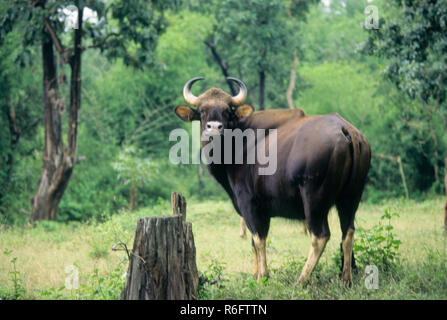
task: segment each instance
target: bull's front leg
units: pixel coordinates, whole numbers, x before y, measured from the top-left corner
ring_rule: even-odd
[[[252,238],[252,243],[255,254],[255,258],[254,271],[256,275],[257,273],[257,281],[259,281],[264,277],[268,277],[268,272],[266,256],[266,237],[262,238],[257,234],[254,234]]]
[[[239,234],[242,239],[246,239],[246,226],[244,218],[241,217],[240,220],[240,234]]]
[[[297,286],[298,285],[302,284],[308,281],[314,269],[320,258],[329,239],[329,237],[317,237],[311,230],[311,245],[308,257],[306,262],[303,268],[300,276],[297,282]]]

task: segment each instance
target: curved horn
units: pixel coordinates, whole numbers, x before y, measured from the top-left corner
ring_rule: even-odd
[[[195,77],[191,79],[190,79],[185,85],[183,89],[183,95],[186,102],[194,106],[196,106],[198,102],[198,97],[194,96],[191,92],[191,87],[194,82],[205,79],[202,77]]]
[[[232,77],[227,77],[228,80],[232,80],[238,83],[239,85],[239,92],[237,95],[232,97],[232,103],[234,106],[238,106],[242,104],[245,100],[247,97],[247,89],[244,83],[240,80],[236,78]]]

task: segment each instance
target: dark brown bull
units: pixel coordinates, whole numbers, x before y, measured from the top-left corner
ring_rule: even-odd
[[[352,281],[351,268],[353,262],[354,217],[363,191],[371,157],[370,145],[364,136],[352,125],[337,114],[310,116],[306,116],[302,110],[269,110],[254,112],[253,107],[242,104],[246,98],[247,92],[245,85],[237,78],[227,78],[238,83],[240,87],[239,93],[234,97],[217,88],[211,88],[196,98],[191,92],[191,84],[204,78],[193,78],[186,83],[183,91],[186,102],[196,107],[195,109],[183,105],[175,107],[175,113],[184,121],[200,120],[202,134],[222,135],[225,129],[277,129],[277,140],[265,138],[266,145],[274,142],[277,146],[277,171],[272,175],[258,175],[259,165],[257,158],[255,164],[209,164],[208,169],[229,195],[237,212],[243,217],[248,228],[252,234],[252,244],[255,255],[255,272],[259,279],[268,275],[266,257],[266,240],[271,218],[276,216],[304,220],[311,235],[311,246],[307,260],[297,283],[307,282],[323,251],[330,236],[330,232],[327,219],[330,208],[335,205],[338,211],[342,233],[342,279],[350,285]],[[208,142],[201,142],[203,148]]]

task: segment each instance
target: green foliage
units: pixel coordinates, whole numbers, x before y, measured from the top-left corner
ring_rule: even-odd
[[[25,294],[25,290],[23,285],[23,281],[21,278],[21,274],[17,267],[18,258],[13,256],[10,260],[10,264],[11,268],[8,272],[9,274],[9,279],[12,284],[12,290],[8,291],[2,292],[3,290],[0,291],[0,298],[8,300],[15,300],[22,299]],[[10,258],[13,252],[11,249],[5,248],[3,254],[6,258]]]
[[[113,164],[114,169],[118,172],[117,178],[127,185],[128,184],[140,186],[146,183],[150,183],[158,173],[157,169],[155,164],[150,162],[148,158],[143,159],[139,158],[136,152],[136,148],[132,146],[128,146],[130,147],[125,147],[123,151],[119,152],[117,156],[117,160]]]
[[[11,224],[23,222],[19,214],[22,210],[24,202],[29,203],[29,191],[38,172],[34,166],[35,148],[40,148],[40,136],[36,130],[41,121],[42,116],[37,106],[41,104],[42,98],[39,81],[41,81],[39,74],[41,65],[33,65],[17,73],[18,65],[14,62],[19,50],[16,44],[22,37],[17,31],[9,34],[0,41],[0,162],[0,223],[6,223]],[[35,50],[30,50],[30,56],[36,56]]]
[[[354,244],[354,251],[357,264],[363,268],[368,265],[376,265],[381,270],[386,271],[395,271],[401,262],[399,249],[401,242],[393,232],[394,228],[391,223],[391,218],[400,216],[396,213],[392,213],[390,209],[386,208],[384,213],[380,218],[379,224],[369,229],[358,227],[356,231],[356,238]]]
[[[422,153],[428,160],[433,177],[427,184],[429,188],[438,193],[442,191],[441,167],[443,167],[447,147],[445,136],[447,113],[446,103],[447,99],[446,54],[447,41],[445,37],[447,30],[447,4],[444,0],[434,1],[410,1],[399,0],[390,2],[381,2],[384,8],[380,28],[368,32],[369,36],[362,49],[365,53],[382,57],[385,62],[383,73],[395,86],[398,90],[410,98],[414,102],[408,106],[404,106],[403,112],[412,113],[416,104],[418,119],[407,117],[407,123],[416,119],[421,122],[416,123],[416,129],[425,129],[423,139],[418,139],[419,147],[425,151],[417,150],[416,158]]]
[[[237,75],[247,84],[250,89],[262,86],[260,78],[262,73],[266,76],[265,99],[267,108],[286,107],[285,92],[287,88],[287,82],[294,51],[301,56],[302,50],[299,34],[299,26],[296,21],[304,21],[310,4],[316,2],[311,0],[285,2],[281,0],[268,1],[252,0],[248,1],[227,0],[202,3],[192,8],[213,16],[214,27],[207,39],[207,43],[212,43],[216,48],[230,74]],[[251,90],[247,102],[254,105],[255,97],[261,94],[256,94],[255,90]]]
[[[100,275],[98,269],[95,269],[93,273],[89,275],[87,283],[83,285],[81,284],[79,290],[73,290],[69,298],[70,299],[106,300],[120,300],[120,295],[125,283],[126,277],[127,258],[123,257],[123,260],[110,272],[104,275]]]
[[[66,288],[64,287],[66,286],[62,286],[58,288],[56,288],[52,287],[48,289],[42,291],[40,294],[41,297],[48,300],[52,299],[55,300],[60,299],[63,297],[63,293]]]
[[[389,15],[382,19],[382,24],[380,28],[369,32],[369,41],[365,45],[365,52],[382,55],[388,59],[388,64],[384,72],[400,89],[411,97],[428,102],[432,99],[441,104],[446,100],[447,96],[446,86],[447,80],[446,74],[447,70],[445,63],[447,41],[444,36],[447,31],[447,3],[442,0],[427,1],[421,0],[412,1],[396,0],[387,5],[392,8],[391,13],[400,9],[400,15]]]
[[[84,22],[83,46],[97,45],[97,50],[86,50],[83,55],[82,76],[82,107],[79,114],[78,155],[86,158],[76,168],[59,207],[58,220],[62,222],[95,220],[102,221],[128,207],[132,180],[138,185],[137,207],[157,205],[159,198],[167,199],[173,190],[181,192],[189,199],[227,199],[226,195],[204,168],[200,183],[197,165],[172,165],[167,161],[170,145],[167,136],[176,127],[191,128],[172,113],[173,107],[184,102],[181,91],[185,81],[201,74],[207,79],[193,88],[195,95],[213,86],[226,88],[221,72],[204,41],[214,42],[230,73],[244,80],[249,88],[248,103],[256,101],[260,70],[267,71],[266,108],[287,107],[285,97],[294,50],[298,52],[297,84],[294,93],[295,106],[303,108],[309,115],[337,112],[361,130],[371,143],[373,155],[364,201],[377,202],[405,196],[397,163],[379,158],[378,154],[401,157],[411,199],[423,199],[429,193],[442,193],[443,158],[446,154],[447,138],[445,131],[447,112],[443,98],[445,66],[443,44],[445,5],[440,1],[427,2],[375,1],[383,20],[379,30],[365,31],[363,27],[365,1],[349,0],[332,0],[329,6],[313,1],[267,1],[261,0],[189,1],[180,7],[178,1],[88,1],[82,2],[98,14],[99,23]],[[50,16],[64,44],[71,43],[72,32],[65,31],[64,20],[53,19],[58,11],[72,1],[49,1],[47,9],[31,8],[27,0],[0,4],[0,224],[25,224],[31,207],[30,202],[39,179],[44,138],[42,115],[41,57],[38,45],[42,39],[42,16]],[[17,142],[8,116],[11,105],[15,108],[16,123],[21,135]],[[90,244],[93,256],[104,257],[108,254],[99,242]],[[372,49],[371,56],[363,55],[358,50],[363,42]],[[35,226],[56,233],[58,224],[43,224]],[[148,159],[155,170],[144,168],[142,159]],[[61,94],[68,95],[67,85],[60,85]],[[126,146],[132,146],[138,153],[131,156]],[[388,75],[388,80],[383,79],[382,72]],[[142,66],[144,70],[127,67]],[[173,12],[172,7],[182,8]]]
[[[306,20],[300,23],[301,30],[300,35],[305,46],[304,54],[302,59],[306,62],[317,63],[342,61],[360,61],[365,62],[365,58],[358,50],[359,43],[366,40],[367,35],[363,30],[362,24],[365,20],[364,11],[364,5],[363,1],[353,0],[346,1],[332,0],[327,8],[321,1],[318,6],[311,6]]]
[[[223,276],[224,264],[215,259],[211,261],[206,270],[202,272],[199,272],[199,276],[198,299],[201,300],[210,299],[210,289],[213,285],[213,287],[222,288],[222,282],[226,280]]]
[[[126,273],[125,269],[127,265],[127,259],[123,258],[111,272],[101,275],[97,267],[96,269],[87,276],[83,283],[81,281],[79,288],[70,289],[68,296],[67,293],[68,289],[64,286],[57,288],[51,287],[40,292],[40,296],[45,299],[58,300],[58,299],[81,300],[119,300],[121,292],[124,286],[126,278]]]

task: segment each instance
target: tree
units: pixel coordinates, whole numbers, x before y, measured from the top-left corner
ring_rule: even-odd
[[[286,85],[284,81],[291,66],[282,61],[295,61],[295,53],[299,47],[298,25],[295,20],[303,20],[309,8],[309,4],[317,1],[309,0],[295,0],[291,1],[277,0],[272,1],[258,0],[239,1],[235,0],[225,0],[203,5],[199,9],[213,15],[215,21],[214,32],[204,41],[225,77],[229,76],[231,66],[232,74],[242,79],[250,77],[247,82],[249,93],[257,88],[258,105],[261,110],[265,109],[267,79],[271,78],[271,87],[276,88],[273,84],[275,82],[279,83],[285,98]],[[236,94],[232,84],[228,83],[231,93]],[[254,78],[249,75],[255,74]]]
[[[81,102],[81,76],[82,54],[85,50],[97,48],[110,59],[121,57],[126,64],[136,67],[144,67],[153,63],[153,54],[157,41],[157,35],[163,31],[165,26],[163,12],[174,5],[176,1],[139,0],[125,1],[118,0],[105,2],[96,0],[57,1],[37,0],[28,1],[21,0],[1,5],[4,12],[0,21],[0,39],[16,28],[24,34],[21,54],[25,56],[32,45],[40,45],[43,70],[43,94],[45,143],[42,158],[42,170],[38,188],[34,197],[30,222],[44,219],[55,220],[59,203],[66,189],[75,166],[83,159],[77,155],[78,118]],[[64,86],[66,81],[65,70],[67,64],[71,70],[68,109],[68,121],[65,144],[62,133],[62,116],[65,110]],[[68,15],[76,20],[74,29],[64,25]],[[86,8],[96,18],[94,22],[83,19]],[[57,64],[61,65],[61,71],[58,75]],[[54,53],[55,48],[58,56]]]
[[[369,31],[369,37],[363,48],[364,52],[381,56],[387,58],[387,65],[384,71],[385,76],[401,91],[406,94],[420,105],[421,111],[428,126],[428,136],[434,146],[433,155],[430,159],[432,163],[434,180],[440,185],[440,177],[439,168],[443,162],[443,157],[440,153],[442,139],[436,132],[437,121],[442,121],[445,131],[447,127],[446,123],[447,81],[447,39],[445,35],[447,31],[447,2],[442,0],[395,0],[390,4],[386,4],[390,9],[389,21],[382,19],[379,30],[373,29]],[[398,9],[402,14],[394,14]]]
[[[124,184],[129,185],[129,211],[131,214],[135,203],[137,209],[138,207],[138,190],[146,183],[153,181],[157,171],[156,165],[150,162],[148,158],[142,159],[137,155],[136,148],[133,146],[124,147],[124,150],[118,154],[117,159],[113,164],[114,169],[118,172],[118,177]]]
[[[0,148],[1,152],[0,159],[0,212],[6,220],[12,223],[10,212],[12,208],[11,201],[17,197],[12,196],[10,191],[14,189],[14,181],[16,181],[16,164],[20,159],[21,155],[30,153],[36,142],[36,132],[39,125],[42,121],[42,115],[37,107],[41,102],[41,96],[39,84],[40,78],[35,74],[39,72],[38,66],[24,69],[19,74],[16,67],[15,58],[18,51],[16,47],[16,42],[22,37],[17,33],[11,32],[8,36],[0,40]],[[32,57],[36,54],[33,49],[29,51],[30,57]],[[17,64],[22,64],[19,60]]]

